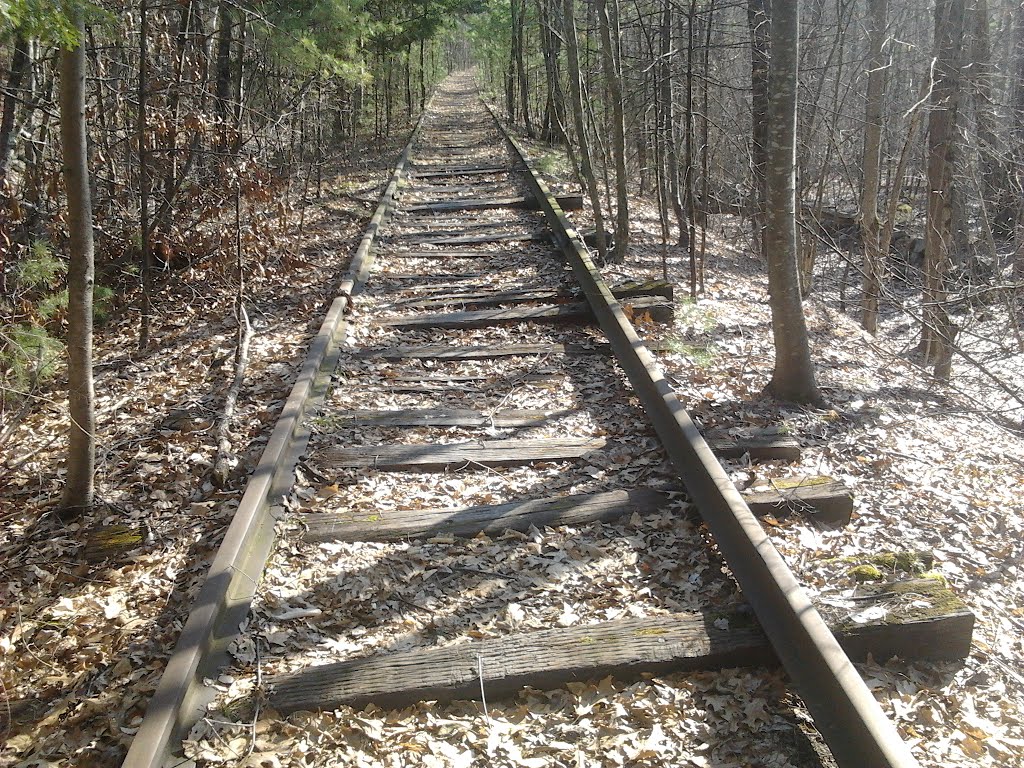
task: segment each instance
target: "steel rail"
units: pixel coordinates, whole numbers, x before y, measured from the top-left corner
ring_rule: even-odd
[[[608,340],[693,501],[707,525],[786,671],[789,675],[841,768],[912,768],[919,765],[814,607],[795,577],[726,474],[596,268],[589,251],[544,181],[533,172],[524,149],[489,106],[485,105],[519,159],[528,170],[527,179]]]
[[[229,646],[238,637],[276,537],[275,528],[281,509],[280,503],[292,488],[295,466],[310,436],[303,428],[304,417],[324,398],[338,357],[338,341],[343,338],[353,297],[362,289],[374,261],[374,247],[379,231],[396,206],[399,186],[415,142],[421,131],[426,108],[421,114],[404,149],[317,334],[313,338],[297,378],[214,559],[124,761],[123,768],[157,768],[175,764],[174,753],[190,726],[200,718],[214,693],[203,684],[204,678],[216,678],[218,669],[227,663]]]

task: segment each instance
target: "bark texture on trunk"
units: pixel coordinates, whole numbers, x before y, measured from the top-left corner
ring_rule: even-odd
[[[575,21],[574,0],[563,0],[563,19],[567,56],[569,88],[571,103],[570,107],[579,149],[579,158],[580,166],[592,208],[596,227],[596,245],[601,259],[607,259],[607,246],[604,230],[604,219],[597,180],[593,166],[589,139],[587,135],[582,90],[578,43]]]
[[[67,192],[70,253],[68,271],[68,333],[67,338],[70,423],[66,481],[60,505],[62,509],[77,512],[92,507],[94,495],[95,443],[94,394],[92,367],[92,307],[94,280],[94,252],[87,154],[85,112],[85,71],[84,26],[79,9],[76,14],[80,41],[75,48],[62,50],[60,56],[60,115],[65,184]]]
[[[798,244],[796,226],[796,146],[797,124],[797,77],[799,42],[799,1],[780,3],[774,9],[772,24],[772,58],[769,80],[770,103],[767,138],[765,250],[768,262],[769,288],[776,362],[768,390],[779,399],[796,402],[820,402],[809,350],[809,339],[802,307],[798,267]]]
[[[923,301],[923,321],[920,349],[926,363],[933,366],[937,379],[948,380],[951,369],[953,341],[957,330],[947,311],[947,275],[951,263],[953,236],[953,175],[955,166],[956,130],[960,85],[959,69],[963,47],[965,11],[964,0],[939,0],[935,12],[935,60],[932,89],[929,103],[927,168],[928,182]]]
[[[596,0],[602,47],[602,65],[611,103],[612,151],[616,183],[616,220],[615,237],[612,260],[619,263],[624,262],[629,242],[629,211],[622,87],[617,53],[619,40],[618,10],[616,0]]]
[[[883,49],[887,34],[888,0],[869,0],[867,26],[869,39],[868,78],[865,108],[863,171],[864,175],[860,208],[860,216],[865,268],[861,326],[873,335],[877,329],[879,298],[882,287],[885,259],[885,254],[880,245],[880,221],[878,213],[882,131],[882,110],[885,86],[886,60]]]
[[[19,31],[15,33],[13,50],[4,99],[2,115],[0,115],[0,188],[3,185],[9,164],[13,154],[14,144],[13,139],[16,113],[18,105],[17,95],[29,63],[29,46],[28,41],[24,34]]]
[[[769,68],[770,50],[771,0],[748,0],[747,11],[751,45],[751,76],[752,96],[751,103],[752,117],[751,156],[753,183],[754,232],[755,244],[761,256],[765,256],[762,228],[765,222],[767,153],[769,106]]]

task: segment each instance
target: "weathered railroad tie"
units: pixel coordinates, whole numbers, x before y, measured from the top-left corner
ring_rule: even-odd
[[[473,100],[462,103],[458,122],[431,110],[420,120],[318,335],[225,539],[124,765],[134,768],[165,765],[213,695],[202,682],[223,670],[275,541],[275,522],[289,520],[293,545],[314,548],[323,543],[439,540],[632,519],[703,516],[749,604],[682,612],[651,605],[652,614],[335,661],[268,675],[269,704],[279,712],[372,704],[391,708],[419,701],[479,697],[484,671],[488,698],[577,680],[782,662],[841,766],[909,766],[915,763],[848,661],[853,657],[958,658],[969,650],[974,616],[938,581],[918,580],[865,589],[855,604],[822,606],[823,621],[775,550],[753,515],[808,514],[829,525],[848,522],[853,502],[847,489],[826,477],[774,482],[770,489],[740,495],[715,458],[748,455],[754,460],[789,462],[799,455],[799,442],[789,435],[701,436],[673,394],[623,310],[671,323],[672,291],[665,284],[606,287],[560,203],[576,206],[578,195],[554,196],[528,167],[514,142],[507,150],[492,121]],[[469,503],[433,489],[446,480],[500,472],[532,472],[529,492],[490,503]],[[309,492],[299,511],[287,513],[297,464],[336,500],[393,490],[384,503],[343,502],[337,509]],[[871,605],[887,607],[887,619],[848,620]],[[407,488],[414,484],[432,489],[426,502]],[[900,609],[912,602],[915,609],[901,620]]]

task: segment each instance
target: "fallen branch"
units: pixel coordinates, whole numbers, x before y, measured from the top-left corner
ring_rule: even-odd
[[[226,397],[223,413],[217,427],[218,449],[211,480],[215,487],[222,488],[226,486],[230,473],[238,465],[238,458],[232,451],[230,428],[249,358],[249,348],[253,333],[252,327],[244,306],[239,304],[240,337],[236,351],[233,381]]]

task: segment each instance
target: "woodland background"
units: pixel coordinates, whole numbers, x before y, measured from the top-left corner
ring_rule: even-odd
[[[284,235],[302,235],[303,221],[284,223],[321,191],[323,159],[367,131],[380,140],[419,111],[436,79],[447,70],[479,63],[484,84],[526,133],[567,151],[593,202],[599,233],[616,231],[608,256],[621,261],[628,242],[629,194],[653,197],[659,205],[663,242],[688,251],[690,292],[696,297],[704,286],[706,233],[721,213],[740,217],[750,249],[763,249],[772,16],[770,2],[571,0],[252,3],[144,0],[84,6],[82,42],[88,63],[85,108],[97,271],[94,316],[135,317],[141,349],[150,345],[150,323],[169,273],[196,266],[200,281],[288,265]],[[1024,193],[1024,10],[1013,0],[805,1],[800,10],[797,192],[800,200],[800,288],[806,296],[823,277],[836,289],[835,303],[875,333],[880,309],[914,325],[919,359],[947,380],[954,354],[1016,419],[1023,395],[1012,359],[1022,351],[1019,292],[1024,276]],[[60,369],[67,305],[68,221],[62,192],[57,53],[78,38],[65,8],[37,0],[1,4],[0,60],[6,64],[0,131],[0,445]]]
[[[784,9],[765,2],[576,0],[246,3],[193,0],[57,5],[39,0],[0,0],[0,626],[1,733],[10,755],[63,755],[71,765],[111,764],[123,756],[189,605],[290,383],[298,358],[404,139],[436,83],[449,71],[476,65],[484,90],[530,138],[535,157],[553,176],[578,177],[592,203],[597,246],[609,270],[619,269],[629,240],[662,258],[662,270],[698,300],[684,307],[685,359],[673,373],[697,406],[746,407],[765,383],[771,346],[749,330],[716,339],[700,318],[709,306],[728,314],[730,328],[756,317],[764,332],[765,234],[771,61],[787,42],[772,23]],[[1020,289],[1024,286],[1024,9],[1014,0],[804,0],[800,5],[795,173],[799,200],[798,288],[814,314],[814,356],[832,410],[785,411],[787,418],[822,431],[824,461],[868,499],[851,543],[787,528],[793,561],[861,548],[857,536],[895,547],[928,547],[979,614],[976,651],[962,670],[871,670],[887,692],[911,678],[918,689],[893,695],[893,707],[922,734],[935,764],[1007,764],[1020,751],[1024,682],[1016,670],[1022,617],[1018,437],[1024,412]],[[79,43],[84,54],[83,125],[95,244],[96,508],[70,524],[54,515],[67,475],[67,357],[73,249],[60,122],[60,55]],[[90,532],[119,525],[134,554],[93,563]],[[759,270],[751,277],[734,267],[752,253]],[[252,360],[236,389],[247,336]],[[864,326],[858,336],[837,312]]]

